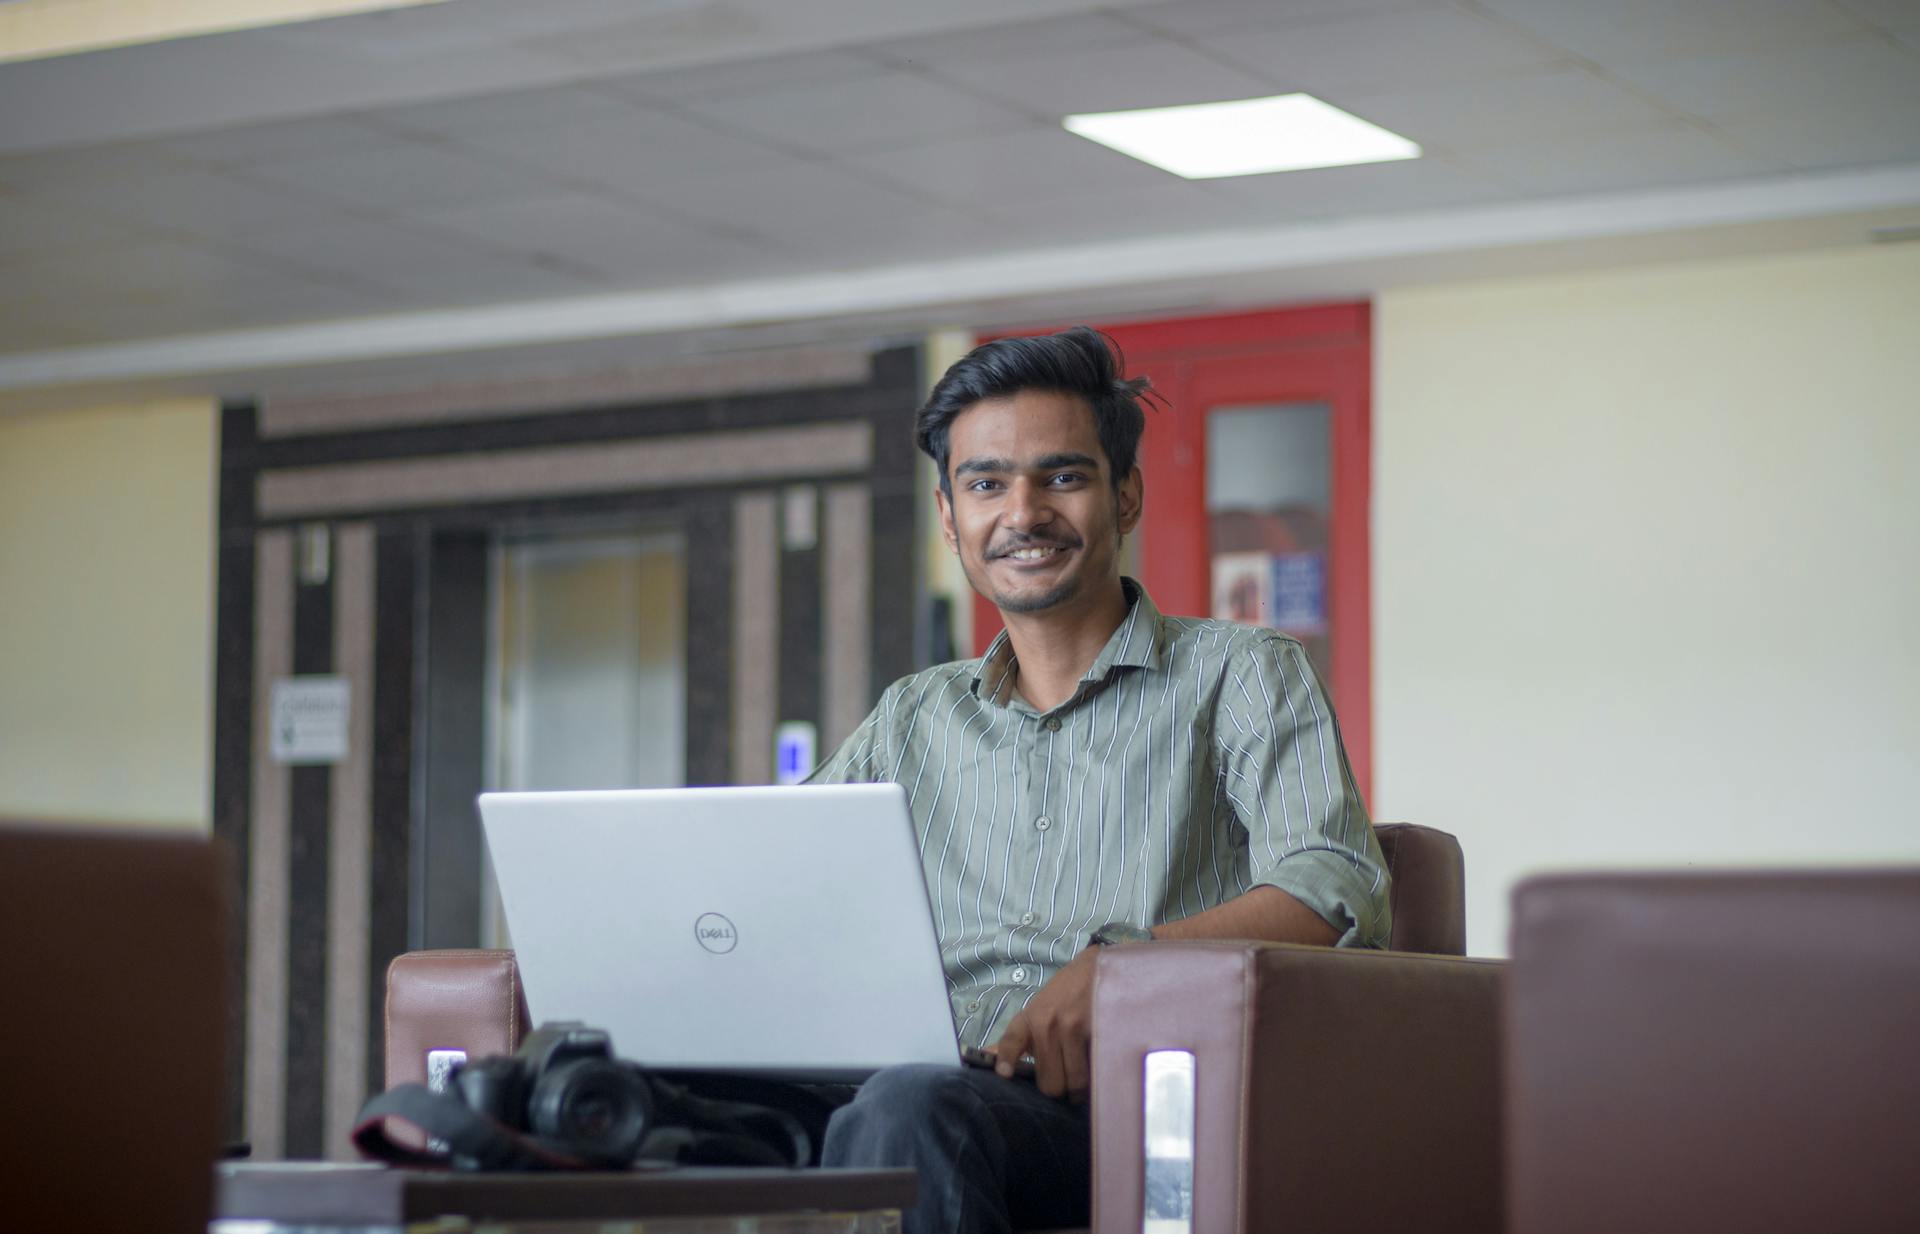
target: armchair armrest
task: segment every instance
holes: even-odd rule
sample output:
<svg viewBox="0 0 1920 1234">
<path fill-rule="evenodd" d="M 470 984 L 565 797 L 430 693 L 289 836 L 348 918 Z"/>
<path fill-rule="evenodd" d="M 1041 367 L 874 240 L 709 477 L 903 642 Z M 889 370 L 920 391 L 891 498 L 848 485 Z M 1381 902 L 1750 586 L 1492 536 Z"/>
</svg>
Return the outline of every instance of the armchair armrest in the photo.
<svg viewBox="0 0 1920 1234">
<path fill-rule="evenodd" d="M 512 950 L 439 950 L 408 952 L 396 957 L 388 967 L 385 1013 L 385 1081 L 388 1088 L 404 1083 L 428 1082 L 428 1053 L 440 1050 L 457 1050 L 472 1058 L 513 1053 L 526 1033 L 528 1013 Z"/>
<path fill-rule="evenodd" d="M 512 950 L 430 950 L 405 953 L 395 958 L 388 967 L 384 1020 L 384 1074 L 386 1087 L 430 1081 L 429 1056 L 437 1051 L 451 1051 L 472 1059 L 515 1052 L 527 1030 L 529 1015 Z M 389 1135 L 401 1144 L 419 1149 L 426 1141 L 415 1127 L 395 1120 L 389 1124 Z"/>
<path fill-rule="evenodd" d="M 1420 1229 L 1498 1232 L 1502 1225 L 1500 1011 L 1504 965 L 1494 961 L 1245 942 L 1185 941 L 1109 948 L 1099 955 L 1094 995 L 1093 1100 L 1093 1229 L 1098 1234 L 1141 1230 L 1145 1179 L 1143 1060 L 1153 1050 L 1185 1050 L 1195 1055 L 1193 1229 L 1215 1231 L 1342 1230 L 1349 1234 Z"/>
</svg>

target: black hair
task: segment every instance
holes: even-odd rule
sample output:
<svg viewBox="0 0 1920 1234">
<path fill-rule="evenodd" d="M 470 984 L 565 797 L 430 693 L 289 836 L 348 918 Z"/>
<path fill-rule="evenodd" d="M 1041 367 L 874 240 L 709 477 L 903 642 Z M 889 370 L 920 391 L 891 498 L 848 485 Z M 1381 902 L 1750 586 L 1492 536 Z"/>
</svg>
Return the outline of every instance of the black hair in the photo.
<svg viewBox="0 0 1920 1234">
<path fill-rule="evenodd" d="M 1152 396 L 1147 378 L 1123 378 L 1124 359 L 1117 344 L 1105 334 L 1088 326 L 1077 326 L 1045 336 L 1001 338 L 978 346 L 946 371 L 917 413 L 915 437 L 918 447 L 937 463 L 941 490 L 951 495 L 949 472 L 949 427 L 961 413 L 983 400 L 1007 398 L 1026 390 L 1047 391 L 1082 397 L 1092 409 L 1098 438 L 1109 464 L 1111 482 L 1116 489 L 1133 469 L 1146 423 L 1140 396 Z"/>
</svg>

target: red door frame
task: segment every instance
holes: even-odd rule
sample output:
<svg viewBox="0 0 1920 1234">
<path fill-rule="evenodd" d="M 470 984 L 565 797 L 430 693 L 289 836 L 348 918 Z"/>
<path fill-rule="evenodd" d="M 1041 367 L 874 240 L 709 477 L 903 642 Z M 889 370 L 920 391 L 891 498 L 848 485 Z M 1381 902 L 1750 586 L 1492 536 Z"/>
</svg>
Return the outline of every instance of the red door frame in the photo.
<svg viewBox="0 0 1920 1234">
<path fill-rule="evenodd" d="M 1340 304 L 1101 326 L 1124 350 L 1129 375 L 1148 374 L 1167 405 L 1150 411 L 1141 453 L 1147 511 L 1140 530 L 1143 580 L 1164 612 L 1177 615 L 1206 615 L 1211 607 L 1211 574 L 1205 494 L 1207 409 L 1227 404 L 1322 402 L 1332 410 L 1327 604 L 1332 656 L 1329 685 L 1355 776 L 1364 795 L 1371 785 L 1371 612 L 1370 608 L 1371 314 L 1367 303 Z M 981 654 L 1003 623 L 992 604 L 976 594 L 973 612 L 974 654 Z"/>
</svg>

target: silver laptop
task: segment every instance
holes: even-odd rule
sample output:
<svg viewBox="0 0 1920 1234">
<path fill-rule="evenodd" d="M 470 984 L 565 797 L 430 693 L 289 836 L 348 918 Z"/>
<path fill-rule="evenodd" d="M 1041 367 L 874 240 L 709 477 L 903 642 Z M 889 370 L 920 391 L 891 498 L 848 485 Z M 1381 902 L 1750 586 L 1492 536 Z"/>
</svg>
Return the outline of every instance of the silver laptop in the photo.
<svg viewBox="0 0 1920 1234">
<path fill-rule="evenodd" d="M 533 1022 L 574 1019 L 608 1030 L 617 1053 L 652 1067 L 722 1070 L 806 1078 L 858 1080 L 885 1066 L 904 1063 L 961 1064 L 922 868 L 903 791 L 897 784 L 482 794 L 478 802 Z"/>
</svg>

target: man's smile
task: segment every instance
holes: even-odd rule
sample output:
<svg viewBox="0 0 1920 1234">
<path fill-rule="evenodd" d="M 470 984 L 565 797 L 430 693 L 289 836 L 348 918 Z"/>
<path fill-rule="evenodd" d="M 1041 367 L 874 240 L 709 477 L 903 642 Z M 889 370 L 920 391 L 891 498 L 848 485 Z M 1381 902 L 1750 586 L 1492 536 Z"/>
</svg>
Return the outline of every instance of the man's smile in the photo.
<svg viewBox="0 0 1920 1234">
<path fill-rule="evenodd" d="M 1035 565 L 1049 562 L 1071 550 L 1075 545 L 1053 542 L 1023 544 L 998 550 L 991 555 L 991 559 L 1010 561 L 1020 565 Z"/>
</svg>

